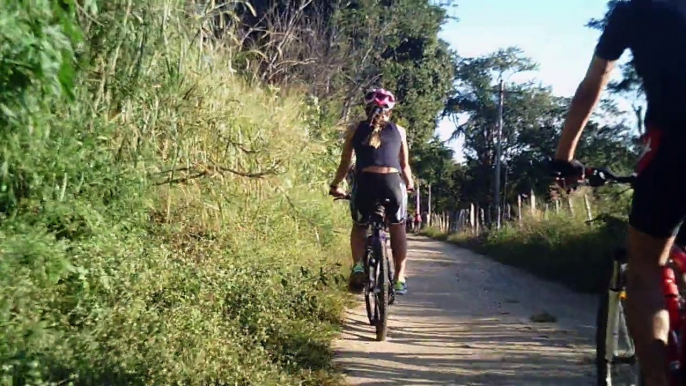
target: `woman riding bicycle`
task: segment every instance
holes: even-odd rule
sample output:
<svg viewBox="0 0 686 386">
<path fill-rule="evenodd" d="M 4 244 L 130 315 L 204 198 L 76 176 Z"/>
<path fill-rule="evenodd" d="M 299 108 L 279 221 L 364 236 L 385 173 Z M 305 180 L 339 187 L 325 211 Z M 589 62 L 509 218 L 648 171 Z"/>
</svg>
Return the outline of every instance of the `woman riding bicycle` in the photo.
<svg viewBox="0 0 686 386">
<path fill-rule="evenodd" d="M 407 290 L 405 275 L 407 248 L 405 224 L 407 207 L 407 192 L 415 189 L 409 164 L 409 156 L 405 129 L 390 121 L 391 112 L 395 105 L 395 98 L 391 92 L 380 88 L 372 90 L 366 94 L 364 100 L 367 119 L 352 126 L 348 129 L 342 152 L 340 163 L 335 176 L 330 186 L 330 194 L 337 197 L 345 196 L 346 192 L 338 186 L 347 175 L 352 161 L 353 152 L 356 156 L 356 164 L 350 204 L 350 209 L 353 222 L 351 233 L 351 246 L 353 261 L 353 266 L 350 278 L 350 289 L 355 292 L 361 292 L 366 280 L 363 266 L 361 262 L 365 252 L 367 222 L 375 204 L 389 201 L 386 205 L 386 213 L 390 226 L 391 245 L 396 271 L 396 294 L 404 295 Z"/>
</svg>

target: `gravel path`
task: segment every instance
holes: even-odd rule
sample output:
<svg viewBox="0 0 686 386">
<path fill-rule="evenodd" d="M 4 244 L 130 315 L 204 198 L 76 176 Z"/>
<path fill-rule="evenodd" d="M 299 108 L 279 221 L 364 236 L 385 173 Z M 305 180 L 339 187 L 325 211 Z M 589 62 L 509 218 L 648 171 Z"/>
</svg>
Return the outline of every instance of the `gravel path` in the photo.
<svg viewBox="0 0 686 386">
<path fill-rule="evenodd" d="M 347 312 L 347 323 L 340 338 L 335 344 L 337 363 L 343 367 L 349 385 L 591 385 L 595 383 L 593 376 L 594 328 L 596 297 L 574 293 L 559 285 L 544 281 L 518 269 L 506 266 L 462 248 L 421 237 L 409 236 L 409 294 L 400 296 L 391 310 L 387 342 L 375 342 L 373 328 L 368 324 L 362 296 L 358 307 Z M 557 322 L 531 322 L 531 316 L 548 313 L 556 318 Z"/>
</svg>

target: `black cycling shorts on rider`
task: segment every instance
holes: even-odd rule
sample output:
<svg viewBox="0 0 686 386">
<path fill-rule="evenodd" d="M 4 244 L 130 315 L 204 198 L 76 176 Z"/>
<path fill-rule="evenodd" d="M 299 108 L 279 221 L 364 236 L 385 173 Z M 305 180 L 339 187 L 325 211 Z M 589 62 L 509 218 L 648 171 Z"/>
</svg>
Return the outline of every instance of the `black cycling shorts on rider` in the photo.
<svg viewBox="0 0 686 386">
<path fill-rule="evenodd" d="M 355 182 L 352 189 L 350 204 L 350 208 L 352 220 L 358 225 L 362 226 L 366 226 L 370 215 L 375 209 L 374 204 L 388 198 L 389 202 L 385 207 L 388 220 L 391 224 L 399 224 L 405 221 L 407 213 L 407 197 L 406 188 L 400 173 L 394 173 L 384 174 L 360 172 L 355 177 Z"/>
</svg>

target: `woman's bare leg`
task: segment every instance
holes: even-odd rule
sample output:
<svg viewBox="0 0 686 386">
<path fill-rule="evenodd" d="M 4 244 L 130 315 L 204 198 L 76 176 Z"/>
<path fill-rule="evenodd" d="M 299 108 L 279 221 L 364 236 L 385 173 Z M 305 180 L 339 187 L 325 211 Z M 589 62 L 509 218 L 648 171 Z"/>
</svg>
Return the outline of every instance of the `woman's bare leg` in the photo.
<svg viewBox="0 0 686 386">
<path fill-rule="evenodd" d="M 395 280 L 405 282 L 406 270 L 407 244 L 405 223 L 393 224 L 389 227 L 391 240 L 391 246 L 395 267 Z"/>
</svg>

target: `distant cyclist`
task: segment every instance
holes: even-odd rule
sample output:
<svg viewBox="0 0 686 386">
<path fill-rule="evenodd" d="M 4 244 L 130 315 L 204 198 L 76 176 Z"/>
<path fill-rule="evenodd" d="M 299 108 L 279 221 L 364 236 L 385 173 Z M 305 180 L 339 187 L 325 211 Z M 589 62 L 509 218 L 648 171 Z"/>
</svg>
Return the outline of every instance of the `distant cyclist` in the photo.
<svg viewBox="0 0 686 386">
<path fill-rule="evenodd" d="M 661 287 L 661 267 L 666 264 L 675 236 L 686 215 L 686 61 L 686 0 L 634 0 L 618 3 L 611 13 L 585 77 L 575 94 L 562 133 L 553 165 L 561 177 L 568 181 L 583 177 L 584 168 L 573 156 L 583 129 L 604 88 L 617 61 L 627 48 L 633 55 L 636 70 L 642 80 L 648 104 L 645 120 L 646 132 L 643 138 L 646 149 L 635 169 L 638 175 L 629 219 L 628 246 L 629 260 L 627 278 L 627 312 L 629 327 L 636 344 L 637 354 L 647 386 L 667 386 L 666 373 L 666 346 L 669 322 Z"/>
<path fill-rule="evenodd" d="M 415 212 L 414 219 L 415 227 L 414 229 L 415 233 L 420 231 L 421 229 L 422 222 L 422 218 L 419 212 Z"/>
<path fill-rule="evenodd" d="M 351 245 L 353 260 L 353 266 L 350 278 L 350 287 L 353 292 L 360 292 L 363 288 L 366 279 L 361 261 L 365 252 L 367 219 L 374 208 L 374 202 L 388 199 L 390 203 L 386 209 L 386 214 L 390 223 L 391 246 L 395 264 L 396 293 L 401 295 L 406 293 L 407 289 L 405 274 L 407 249 L 405 223 L 407 212 L 407 192 L 414 189 L 413 178 L 410 170 L 408 148 L 405 129 L 390 121 L 391 112 L 395 105 L 395 98 L 391 92 L 380 88 L 372 90 L 366 94 L 364 100 L 367 119 L 349 127 L 343 147 L 340 164 L 330 187 L 330 195 L 341 196 L 347 193 L 339 186 L 348 172 L 354 151 L 356 158 L 354 181 L 350 206 L 353 223 L 351 234 Z"/>
</svg>

